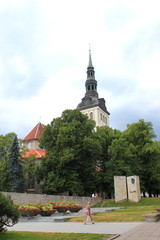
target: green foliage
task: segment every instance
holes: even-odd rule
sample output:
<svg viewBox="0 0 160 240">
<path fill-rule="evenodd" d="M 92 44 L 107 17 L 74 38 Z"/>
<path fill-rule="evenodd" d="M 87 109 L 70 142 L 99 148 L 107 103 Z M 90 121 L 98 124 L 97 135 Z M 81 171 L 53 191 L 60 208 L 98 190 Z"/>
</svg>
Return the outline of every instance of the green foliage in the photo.
<svg viewBox="0 0 160 240">
<path fill-rule="evenodd" d="M 96 162 L 100 148 L 100 144 L 94 137 L 94 129 L 95 125 L 94 121 L 90 120 L 78 110 L 65 110 L 60 118 L 53 119 L 50 125 L 47 125 L 44 131 L 40 141 L 43 146 L 46 150 L 46 157 L 43 161 L 41 166 L 39 167 L 38 174 L 39 179 L 44 181 L 43 191 L 50 194 L 69 191 L 71 193 L 69 194 L 76 193 L 80 195 L 91 193 L 95 189 L 96 173 Z"/>
<path fill-rule="evenodd" d="M 13 201 L 8 197 L 4 196 L 1 192 L 0 194 L 0 233 L 6 230 L 5 227 L 6 226 L 10 227 L 11 226 L 12 226 L 19 221 L 18 220 L 18 219 L 20 215 L 19 211 L 18 211 L 16 206 L 13 205 Z"/>
<path fill-rule="evenodd" d="M 0 191 L 9 191 L 11 187 L 11 185 L 9 179 L 8 162 L 8 156 L 9 150 L 12 144 L 14 138 L 16 134 L 14 133 L 9 133 L 5 135 L 6 136 L 0 135 Z"/>
<path fill-rule="evenodd" d="M 111 197 L 111 193 L 114 193 L 113 177 L 116 175 L 138 175 L 140 178 L 141 191 L 157 196 L 160 192 L 160 142 L 154 140 L 155 134 L 154 135 L 152 124 L 141 119 L 136 123 L 127 125 L 127 129 L 122 132 L 107 126 L 101 127 L 97 127 L 97 131 L 94 131 L 95 127 L 95 122 L 89 119 L 78 110 L 67 110 L 62 113 L 61 117 L 54 119 L 51 123 L 46 126 L 40 141 L 40 145 L 46 149 L 46 158 L 44 158 L 41 165 L 37 167 L 36 158 L 32 156 L 22 162 L 20 158 L 19 149 L 25 151 L 22 146 L 15 133 L 9 133 L 4 136 L 0 134 L 0 191 L 12 191 L 21 192 L 23 189 L 23 173 L 26 185 L 30 184 L 33 176 L 37 175 L 39 180 L 43 182 L 43 192 L 51 194 L 69 191 L 71 195 L 74 193 L 80 195 L 89 195 L 93 192 L 108 192 L 107 197 Z"/>
<path fill-rule="evenodd" d="M 154 142 L 153 139 L 155 136 L 151 122 L 145 122 L 141 119 L 139 122 L 128 125 L 126 130 L 124 131 L 123 136 L 126 140 L 127 141 L 134 146 L 134 149 L 135 161 L 132 161 L 131 168 L 132 166 L 132 171 L 134 175 L 138 175 L 140 177 L 141 189 L 143 192 L 147 192 L 151 195 L 152 193 L 157 195 L 159 191 L 160 193 L 160 183 L 159 185 L 160 180 L 159 173 L 160 151 L 160 147 L 155 140 Z"/>
<path fill-rule="evenodd" d="M 9 159 L 8 164 L 9 178 L 11 185 L 11 191 L 14 192 L 22 192 L 23 190 L 24 179 L 23 178 L 23 173 L 21 161 L 20 156 L 19 149 L 19 145 L 18 141 L 17 136 L 15 136 L 9 152 Z"/>
<path fill-rule="evenodd" d="M 8 164 L 8 160 L 6 159 L 4 159 L 0 161 L 0 191 L 10 191 L 11 187 L 11 182 L 9 181 L 9 177 Z"/>
<path fill-rule="evenodd" d="M 6 136 L 0 135 L 0 161 L 1 161 L 7 158 L 8 152 L 12 143 L 13 140 L 16 135 L 15 133 L 7 133 L 9 134 L 4 135 Z"/>
<path fill-rule="evenodd" d="M 24 178 L 25 184 L 25 188 L 29 188 L 31 187 L 35 177 L 37 166 L 37 162 L 36 164 L 37 157 L 36 159 L 35 155 L 30 155 L 28 158 L 24 159 L 23 160 L 23 168 Z"/>
<path fill-rule="evenodd" d="M 107 126 L 102 126 L 104 127 L 97 127 L 97 131 L 95 134 L 96 139 L 98 140 L 101 147 L 101 152 L 100 150 L 98 159 L 97 163 L 97 166 L 99 170 L 97 173 L 98 182 L 95 190 L 98 192 L 107 192 L 109 197 L 111 192 L 113 192 L 113 178 L 114 174 L 113 163 L 113 159 L 111 153 L 111 151 L 109 151 L 111 145 L 113 141 L 120 138 L 121 134 L 121 133 L 119 130 L 113 129 Z"/>
<path fill-rule="evenodd" d="M 101 191 L 113 192 L 114 190 L 113 177 L 117 175 L 118 176 L 123 176 L 137 175 L 140 177 L 141 191 L 156 195 L 160 192 L 160 143 L 152 139 L 155 137 L 152 126 L 151 122 L 144 122 L 144 120 L 139 120 L 139 122 L 127 125 L 127 129 L 123 132 L 117 131 L 112 129 L 108 127 L 104 127 L 98 128 L 96 134 L 102 148 L 99 160 L 99 163 L 101 171 L 98 172 L 99 178 L 99 182 L 98 187 L 101 186 Z"/>
</svg>

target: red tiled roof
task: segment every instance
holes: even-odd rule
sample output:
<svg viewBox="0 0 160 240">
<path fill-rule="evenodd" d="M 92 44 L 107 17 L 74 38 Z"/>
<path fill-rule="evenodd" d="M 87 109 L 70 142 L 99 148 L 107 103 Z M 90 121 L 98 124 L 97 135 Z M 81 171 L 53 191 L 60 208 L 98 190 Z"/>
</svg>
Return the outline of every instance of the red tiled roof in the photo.
<svg viewBox="0 0 160 240">
<path fill-rule="evenodd" d="M 23 155 L 22 154 L 22 158 L 29 158 L 30 155 L 35 155 L 35 157 L 40 159 L 41 158 L 45 156 L 46 152 L 45 150 L 39 149 L 31 149 L 28 151 Z"/>
<path fill-rule="evenodd" d="M 40 121 L 29 133 L 22 141 L 24 142 L 25 141 L 32 140 L 36 140 L 34 139 L 39 140 L 42 133 L 43 129 L 45 126 L 46 125 L 43 125 Z"/>
</svg>

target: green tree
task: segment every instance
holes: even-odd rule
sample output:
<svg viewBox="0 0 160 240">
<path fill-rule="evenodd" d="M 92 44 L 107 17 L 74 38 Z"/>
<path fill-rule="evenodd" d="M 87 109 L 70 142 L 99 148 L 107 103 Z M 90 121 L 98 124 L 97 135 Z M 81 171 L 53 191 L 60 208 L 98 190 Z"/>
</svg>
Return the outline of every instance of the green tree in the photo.
<svg viewBox="0 0 160 240">
<path fill-rule="evenodd" d="M 6 160 L 7 155 L 13 140 L 16 134 L 12 132 L 5 135 L 0 135 L 0 161 L 4 160 L 5 158 Z"/>
<path fill-rule="evenodd" d="M 129 124 L 127 125 L 127 129 L 124 131 L 119 139 L 113 141 L 110 147 L 111 160 L 108 167 L 113 169 L 113 175 L 137 175 L 140 177 L 141 191 L 147 192 L 151 195 L 151 194 L 160 190 L 157 184 L 159 183 L 159 163 L 160 159 L 159 150 L 159 146 L 157 142 L 153 140 L 155 136 L 151 122 L 146 122 L 141 119 L 137 123 Z"/>
<path fill-rule="evenodd" d="M 42 146 L 46 149 L 46 157 L 39 168 L 38 173 L 39 180 L 43 180 L 44 183 L 43 188 L 44 193 L 55 193 L 64 192 L 68 191 L 71 195 L 74 193 L 81 195 L 86 194 L 91 194 L 95 190 L 96 178 L 96 168 L 97 160 L 99 155 L 100 147 L 99 143 L 94 137 L 94 132 L 95 122 L 89 119 L 78 110 L 67 110 L 63 112 L 60 118 L 53 119 L 50 125 L 46 126 L 40 141 Z"/>
<path fill-rule="evenodd" d="M 158 142 L 157 141 L 153 141 L 153 142 L 145 144 L 144 149 L 143 147 L 141 155 L 142 159 L 142 172 L 143 176 L 141 176 L 144 191 L 148 192 L 150 197 L 153 195 L 157 197 L 160 192 L 160 147 Z"/>
<path fill-rule="evenodd" d="M 11 185 L 11 192 L 22 192 L 23 190 L 24 179 L 23 178 L 23 172 L 20 155 L 19 143 L 17 137 L 18 136 L 15 136 L 9 152 L 9 159 L 8 164 L 9 178 Z"/>
<path fill-rule="evenodd" d="M 9 150 L 13 141 L 14 138 L 16 134 L 14 133 L 9 133 L 5 135 L 0 135 L 0 191 L 10 191 L 11 185 L 10 181 L 9 180 L 8 161 L 8 158 Z"/>
<path fill-rule="evenodd" d="M 108 183 L 109 187 L 110 185 L 110 189 L 113 193 L 114 188 L 114 184 L 113 182 L 114 176 L 128 176 L 133 175 L 134 170 L 133 167 L 134 163 L 135 165 L 136 155 L 133 153 L 135 152 L 135 148 L 133 144 L 128 142 L 124 137 L 123 139 L 123 134 L 122 132 L 122 136 L 118 139 L 113 140 L 111 145 L 109 148 L 109 152 L 111 156 L 110 160 L 107 163 L 106 161 L 106 166 L 108 170 L 108 174 L 106 175 Z M 137 166 L 136 166 L 137 168 L 139 167 Z"/>
<path fill-rule="evenodd" d="M 13 202 L 10 197 L 6 196 L 4 196 L 1 192 L 0 195 L 0 233 L 6 230 L 5 226 L 10 227 L 17 223 L 20 216 L 20 212 L 17 210 L 16 206 L 13 205 Z"/>
<path fill-rule="evenodd" d="M 97 127 L 97 131 L 95 132 L 95 136 L 97 140 L 98 140 L 101 147 L 101 150 L 99 155 L 97 173 L 98 180 L 96 188 L 96 191 L 102 194 L 103 192 L 103 197 L 105 198 L 107 194 L 107 197 L 111 197 L 111 192 L 113 192 L 113 184 L 111 184 L 113 181 L 111 177 L 112 175 L 113 177 L 113 168 L 108 167 L 110 166 L 109 164 L 111 160 L 111 154 L 109 151 L 109 147 L 111 146 L 112 142 L 114 139 L 118 139 L 121 135 L 121 133 L 119 130 L 113 129 L 108 126 L 105 126 L 101 127 Z"/>
<path fill-rule="evenodd" d="M 153 140 L 156 136 L 153 130 L 153 127 L 151 122 L 146 122 L 142 119 L 141 119 L 136 123 L 135 123 L 127 125 L 127 129 L 124 132 L 124 136 L 126 140 L 127 141 L 135 146 L 135 152 L 136 158 L 132 165 L 132 169 L 134 170 L 135 175 L 137 175 L 140 177 L 141 189 L 144 193 L 149 191 L 151 184 L 151 178 L 152 172 L 150 166 L 150 165 L 154 165 L 156 169 L 156 160 L 159 154 L 153 143 Z"/>
<path fill-rule="evenodd" d="M 6 192 L 10 191 L 11 187 L 11 183 L 9 179 L 8 163 L 8 160 L 6 159 L 4 159 L 0 161 L 0 191 L 4 191 Z"/>
<path fill-rule="evenodd" d="M 152 140 L 155 136 L 151 122 L 146 122 L 143 120 L 139 120 L 139 122 L 127 125 L 127 129 L 121 133 L 121 132 L 117 130 L 113 130 L 108 127 L 101 127 L 97 129 L 97 138 L 100 142 L 102 150 L 100 156 L 100 167 L 101 171 L 98 173 L 99 177 L 99 186 L 104 190 L 108 192 L 114 192 L 114 186 L 113 177 L 117 175 L 123 175 L 127 176 L 132 175 L 137 175 L 140 177 L 141 189 L 143 192 L 147 192 L 151 195 L 152 194 L 157 195 L 160 191 L 160 167 L 159 142 Z"/>
<path fill-rule="evenodd" d="M 37 159 L 35 155 L 30 155 L 28 158 L 24 159 L 23 160 L 23 169 L 25 184 L 25 188 L 33 188 L 34 185 L 36 172 L 37 166 L 38 163 L 36 161 Z"/>
</svg>

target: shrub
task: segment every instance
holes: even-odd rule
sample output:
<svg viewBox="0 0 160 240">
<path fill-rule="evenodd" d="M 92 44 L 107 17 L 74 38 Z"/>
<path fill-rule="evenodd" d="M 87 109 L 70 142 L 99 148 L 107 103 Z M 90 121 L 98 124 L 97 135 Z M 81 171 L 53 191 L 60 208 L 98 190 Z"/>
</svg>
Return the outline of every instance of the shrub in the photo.
<svg viewBox="0 0 160 240">
<path fill-rule="evenodd" d="M 1 192 L 0 194 L 0 233 L 7 230 L 5 226 L 10 227 L 17 223 L 20 216 L 20 214 L 16 207 L 13 203 L 13 202 L 9 196 L 4 196 Z"/>
</svg>

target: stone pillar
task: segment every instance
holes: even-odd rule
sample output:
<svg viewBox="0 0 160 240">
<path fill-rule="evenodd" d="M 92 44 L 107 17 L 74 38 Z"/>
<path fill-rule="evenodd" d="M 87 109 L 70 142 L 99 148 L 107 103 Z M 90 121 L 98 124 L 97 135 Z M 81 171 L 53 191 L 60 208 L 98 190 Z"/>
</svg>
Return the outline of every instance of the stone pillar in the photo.
<svg viewBox="0 0 160 240">
<path fill-rule="evenodd" d="M 139 202 L 140 198 L 141 200 L 140 191 L 140 187 L 139 176 L 130 176 L 128 177 L 127 178 L 128 194 L 128 200 L 134 202 Z"/>
<path fill-rule="evenodd" d="M 118 202 L 127 200 L 127 193 L 126 180 L 126 176 L 114 176 L 114 182 L 115 198 L 115 202 Z"/>
</svg>

